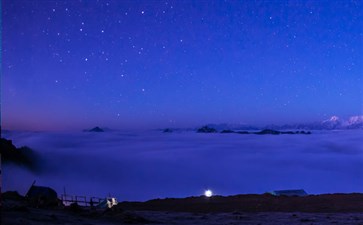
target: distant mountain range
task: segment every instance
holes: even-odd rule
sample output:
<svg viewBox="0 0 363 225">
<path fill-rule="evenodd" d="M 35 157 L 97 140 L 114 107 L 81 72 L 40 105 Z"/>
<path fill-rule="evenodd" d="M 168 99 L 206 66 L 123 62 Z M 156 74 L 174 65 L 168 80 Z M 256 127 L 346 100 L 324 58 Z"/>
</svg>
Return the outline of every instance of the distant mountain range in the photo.
<svg viewBox="0 0 363 225">
<path fill-rule="evenodd" d="M 353 116 L 347 119 L 341 119 L 337 116 L 333 116 L 326 120 L 320 122 L 304 123 L 300 123 L 281 125 L 254 126 L 250 125 L 232 124 L 207 124 L 208 127 L 213 128 L 217 130 L 257 130 L 266 129 L 285 130 L 289 129 L 308 130 L 325 130 L 348 129 L 363 129 L 363 114 L 358 116 Z"/>
</svg>

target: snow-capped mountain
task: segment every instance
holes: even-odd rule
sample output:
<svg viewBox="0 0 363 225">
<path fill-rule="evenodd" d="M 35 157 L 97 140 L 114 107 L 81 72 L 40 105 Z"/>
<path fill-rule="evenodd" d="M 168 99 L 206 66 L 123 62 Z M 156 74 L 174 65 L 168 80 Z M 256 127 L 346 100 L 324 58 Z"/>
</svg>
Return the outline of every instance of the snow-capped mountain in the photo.
<svg viewBox="0 0 363 225">
<path fill-rule="evenodd" d="M 354 129 L 363 128 L 363 115 L 359 115 L 361 116 L 353 116 L 348 119 L 345 123 L 344 126 L 350 129 Z"/>
<path fill-rule="evenodd" d="M 302 123 L 291 124 L 279 125 L 255 126 L 249 125 L 243 124 L 245 125 L 237 124 L 208 124 L 209 127 L 219 130 L 229 130 L 227 129 L 236 130 L 251 130 L 266 129 L 287 130 L 291 129 L 302 130 L 324 130 L 347 129 L 363 129 L 363 115 L 359 115 L 357 116 L 353 116 L 345 120 L 340 118 L 337 116 L 333 116 L 328 119 L 324 120 L 320 122 Z"/>
<path fill-rule="evenodd" d="M 329 119 L 325 120 L 321 122 L 322 129 L 337 129 L 341 128 L 343 123 L 340 118 L 336 116 L 333 116 Z"/>
<path fill-rule="evenodd" d="M 322 122 L 323 129 L 362 129 L 363 127 L 363 115 L 359 115 L 361 116 L 353 116 L 347 119 L 348 120 L 340 119 L 339 117 L 335 116 L 333 116 L 329 119 Z"/>
</svg>

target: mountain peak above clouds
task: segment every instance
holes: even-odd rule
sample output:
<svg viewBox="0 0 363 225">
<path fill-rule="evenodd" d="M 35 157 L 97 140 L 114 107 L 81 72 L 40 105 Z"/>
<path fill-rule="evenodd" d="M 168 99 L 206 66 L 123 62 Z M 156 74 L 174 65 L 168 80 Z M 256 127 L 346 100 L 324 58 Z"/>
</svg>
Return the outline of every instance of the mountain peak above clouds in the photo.
<svg viewBox="0 0 363 225">
<path fill-rule="evenodd" d="M 320 122 L 302 123 L 289 124 L 281 125 L 256 126 L 254 126 L 245 124 L 241 125 L 242 124 L 208 124 L 208 126 L 217 130 L 250 130 L 269 129 L 284 130 L 291 129 L 302 130 L 300 129 L 307 130 L 320 130 L 353 129 L 363 129 L 363 115 L 356 115 L 358 116 L 353 116 L 346 119 L 342 119 L 337 116 L 332 116 L 328 119 L 324 120 Z"/>
<path fill-rule="evenodd" d="M 346 120 L 344 125 L 348 128 L 352 129 L 363 128 L 363 115 L 358 115 L 360 116 L 354 116 L 350 117 L 347 121 Z"/>
<path fill-rule="evenodd" d="M 335 122 L 339 122 L 340 120 L 341 119 L 337 116 L 333 116 L 327 121 Z"/>
<path fill-rule="evenodd" d="M 322 122 L 323 129 L 358 129 L 363 128 L 363 115 L 360 115 L 356 116 L 352 116 L 345 120 L 340 118 L 336 116 L 333 116 L 329 119 Z"/>
<path fill-rule="evenodd" d="M 339 117 L 337 116 L 332 116 L 332 117 L 328 119 L 321 122 L 321 124 L 323 127 L 323 129 L 339 129 L 342 125 L 342 123 Z"/>
</svg>

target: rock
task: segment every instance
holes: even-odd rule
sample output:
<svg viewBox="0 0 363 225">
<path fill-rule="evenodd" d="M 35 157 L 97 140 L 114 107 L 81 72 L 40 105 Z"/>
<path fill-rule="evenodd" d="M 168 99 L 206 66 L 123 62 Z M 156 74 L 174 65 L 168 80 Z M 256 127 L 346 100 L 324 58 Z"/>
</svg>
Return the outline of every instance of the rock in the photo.
<svg viewBox="0 0 363 225">
<path fill-rule="evenodd" d="M 27 203 L 25 197 L 18 194 L 18 192 L 14 191 L 8 191 L 6 192 L 1 194 L 2 202 L 1 201 L 1 206 L 2 206 L 4 211 L 9 211 L 24 212 L 28 212 Z"/>
<path fill-rule="evenodd" d="M 25 200 L 24 196 L 22 196 L 16 191 L 8 191 L 4 193 L 2 193 L 2 196 L 1 196 L 3 200 L 18 200 L 20 201 Z"/>
</svg>

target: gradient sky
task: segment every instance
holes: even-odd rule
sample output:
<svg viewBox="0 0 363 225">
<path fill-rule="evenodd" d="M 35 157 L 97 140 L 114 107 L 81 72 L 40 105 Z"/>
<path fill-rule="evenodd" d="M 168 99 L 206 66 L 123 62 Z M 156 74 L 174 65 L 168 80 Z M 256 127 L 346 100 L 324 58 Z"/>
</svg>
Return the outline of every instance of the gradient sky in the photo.
<svg viewBox="0 0 363 225">
<path fill-rule="evenodd" d="M 48 130 L 81 129 L 96 126 L 115 128 L 152 128 L 197 126 L 207 123 L 221 123 L 276 124 L 322 120 L 334 115 L 345 117 L 363 114 L 363 1 L 198 1 L 115 0 L 111 1 L 2 0 L 2 125 L 4 129 Z"/>
</svg>

